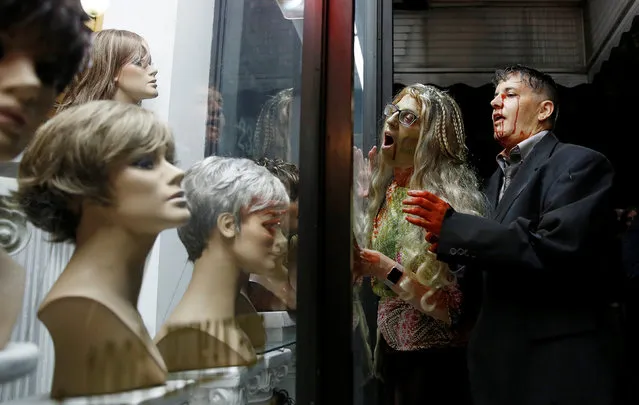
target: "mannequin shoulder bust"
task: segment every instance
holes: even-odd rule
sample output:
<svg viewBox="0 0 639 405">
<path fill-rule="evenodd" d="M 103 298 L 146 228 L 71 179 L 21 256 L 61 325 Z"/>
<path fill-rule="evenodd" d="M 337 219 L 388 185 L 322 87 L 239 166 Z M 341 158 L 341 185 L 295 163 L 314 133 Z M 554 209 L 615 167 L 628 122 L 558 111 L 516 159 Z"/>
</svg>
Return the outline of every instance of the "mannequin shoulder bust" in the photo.
<svg viewBox="0 0 639 405">
<path fill-rule="evenodd" d="M 138 312 L 125 301 L 93 294 L 89 291 L 76 291 L 65 289 L 64 294 L 54 286 L 38 311 L 38 316 L 48 330 L 53 340 L 56 360 L 51 393 L 52 398 L 60 398 L 95 395 L 120 392 L 156 386 L 165 383 L 167 372 L 162 358 L 150 337 Z"/>
<path fill-rule="evenodd" d="M 254 348 L 263 348 L 266 344 L 266 332 L 264 326 L 263 316 L 259 314 L 249 298 L 242 290 L 237 296 L 236 305 L 236 317 L 238 324 L 247 335 L 251 343 Z"/>
<path fill-rule="evenodd" d="M 170 372 L 193 370 L 200 370 L 212 368 L 236 366 L 248 366 L 254 364 L 257 360 L 256 354 L 246 333 L 235 319 L 225 319 L 199 323 L 173 324 L 169 322 L 162 327 L 155 340 Z"/>
</svg>

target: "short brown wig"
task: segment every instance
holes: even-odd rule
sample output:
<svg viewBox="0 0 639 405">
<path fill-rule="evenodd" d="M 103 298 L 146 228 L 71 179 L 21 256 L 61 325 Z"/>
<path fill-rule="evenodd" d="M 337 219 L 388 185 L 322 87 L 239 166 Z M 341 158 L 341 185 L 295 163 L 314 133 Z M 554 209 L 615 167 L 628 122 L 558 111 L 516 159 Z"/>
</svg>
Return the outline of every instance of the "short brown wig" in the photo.
<svg viewBox="0 0 639 405">
<path fill-rule="evenodd" d="M 172 161 L 174 157 L 174 142 L 171 130 L 167 124 L 157 119 L 152 112 L 138 106 L 114 101 L 95 101 L 70 108 L 55 116 L 41 127 L 25 151 L 19 166 L 18 177 L 18 190 L 13 196 L 33 225 L 51 234 L 53 242 L 75 241 L 76 230 L 80 222 L 79 202 L 88 199 L 105 205 L 112 204 L 111 181 L 113 171 L 121 168 L 146 155 L 157 154 L 161 148 L 165 148 L 166 159 Z"/>
</svg>

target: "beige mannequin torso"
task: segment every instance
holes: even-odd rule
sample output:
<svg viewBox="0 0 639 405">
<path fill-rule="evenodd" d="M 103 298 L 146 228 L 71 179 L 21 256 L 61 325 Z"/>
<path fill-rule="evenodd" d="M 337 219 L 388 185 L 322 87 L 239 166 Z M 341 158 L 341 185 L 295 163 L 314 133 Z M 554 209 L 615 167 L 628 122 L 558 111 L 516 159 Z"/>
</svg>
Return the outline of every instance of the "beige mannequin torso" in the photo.
<svg viewBox="0 0 639 405">
<path fill-rule="evenodd" d="M 238 298 L 240 271 L 228 258 L 224 247 L 220 244 L 210 243 L 209 247 L 195 263 L 191 281 L 183 297 L 155 337 L 155 341 L 165 361 L 170 372 L 190 370 L 197 370 L 221 367 L 252 365 L 257 359 L 252 341 L 259 343 L 264 340 L 265 334 L 260 317 L 255 312 L 252 316 L 244 315 L 240 321 L 236 317 L 236 303 Z M 263 337 L 250 339 L 250 335 Z"/>
<path fill-rule="evenodd" d="M 49 331 L 53 340 L 56 359 L 51 396 L 57 398 L 92 395 L 119 392 L 149 387 L 163 384 L 166 379 L 166 368 L 159 352 L 153 343 L 137 310 L 128 301 L 109 291 L 104 285 L 100 285 L 85 279 L 91 272 L 83 272 L 79 274 L 69 274 L 68 267 L 53 287 L 39 309 L 38 316 Z"/>
<path fill-rule="evenodd" d="M 37 315 L 48 330 L 54 343 L 55 363 L 51 397 L 58 398 L 116 393 L 164 384 L 167 376 L 166 366 L 158 350 L 154 345 L 136 308 L 143 277 L 146 258 L 155 240 L 153 235 L 136 235 L 117 227 L 96 226 L 90 222 L 91 216 L 87 213 L 86 220 L 81 222 L 77 232 L 76 248 L 70 261 L 41 304 Z"/>
<path fill-rule="evenodd" d="M 252 274 L 248 285 L 249 297 L 256 307 L 261 311 L 283 311 L 296 309 L 296 291 L 291 285 L 287 277 L 281 279 Z"/>
<path fill-rule="evenodd" d="M 5 347 L 9 340 L 15 323 L 21 310 L 26 280 L 26 272 L 21 266 L 14 262 L 7 252 L 0 248 L 0 351 Z"/>
<path fill-rule="evenodd" d="M 263 319 L 259 314 L 249 298 L 243 290 L 241 290 L 236 297 L 236 318 L 240 327 L 247 335 L 251 343 L 254 348 L 261 348 L 265 346 L 266 342 L 266 336 Z"/>
</svg>

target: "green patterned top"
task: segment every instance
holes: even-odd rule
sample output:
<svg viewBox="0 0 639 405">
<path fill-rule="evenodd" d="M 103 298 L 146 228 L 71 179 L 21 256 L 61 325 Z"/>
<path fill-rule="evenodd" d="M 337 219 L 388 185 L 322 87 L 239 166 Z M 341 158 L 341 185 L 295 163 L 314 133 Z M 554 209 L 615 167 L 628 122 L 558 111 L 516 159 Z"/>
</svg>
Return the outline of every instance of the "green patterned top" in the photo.
<svg viewBox="0 0 639 405">
<path fill-rule="evenodd" d="M 380 252 L 390 258 L 401 264 L 401 247 L 399 246 L 400 236 L 407 233 L 412 224 L 405 220 L 405 215 L 402 211 L 402 202 L 407 196 L 408 189 L 399 185 L 394 179 L 387 189 L 384 203 L 374 220 L 371 242 L 371 248 Z M 373 292 L 380 297 L 396 297 L 395 293 L 381 281 L 373 277 L 372 282 Z"/>
</svg>

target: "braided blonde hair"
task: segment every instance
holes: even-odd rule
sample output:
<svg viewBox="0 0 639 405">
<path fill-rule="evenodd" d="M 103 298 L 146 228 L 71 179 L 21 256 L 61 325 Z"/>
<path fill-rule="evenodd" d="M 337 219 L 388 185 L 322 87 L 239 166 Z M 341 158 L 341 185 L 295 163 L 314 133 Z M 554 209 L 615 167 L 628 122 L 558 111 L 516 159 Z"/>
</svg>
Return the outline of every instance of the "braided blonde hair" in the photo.
<svg viewBox="0 0 639 405">
<path fill-rule="evenodd" d="M 421 84 L 413 84 L 402 89 L 393 100 L 394 105 L 406 96 L 412 97 L 419 107 L 420 137 L 416 147 L 414 158 L 414 170 L 408 184 L 408 188 L 430 191 L 449 203 L 456 211 L 476 215 L 483 215 L 486 211 L 486 199 L 479 189 L 479 183 L 476 175 L 467 162 L 468 150 L 465 144 L 465 132 L 460 108 L 451 96 L 435 87 Z M 428 251 L 429 243 L 425 241 L 425 230 L 414 225 L 411 231 L 402 236 L 398 246 L 402 246 L 402 261 L 405 269 L 414 273 L 423 284 L 437 288 L 445 287 L 455 279 L 447 264 L 436 260 L 436 256 Z M 369 244 L 371 239 L 373 221 L 384 201 L 386 190 L 392 180 L 393 168 L 377 158 L 373 170 L 369 194 L 367 232 Z"/>
<path fill-rule="evenodd" d="M 286 161 L 290 160 L 290 123 L 291 107 L 293 99 L 293 89 L 289 88 L 279 92 L 273 97 L 266 102 L 261 111 L 256 124 L 256 128 L 252 142 L 252 150 L 251 157 L 255 160 L 266 157 L 271 158 L 279 158 Z"/>
</svg>

